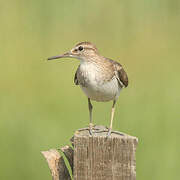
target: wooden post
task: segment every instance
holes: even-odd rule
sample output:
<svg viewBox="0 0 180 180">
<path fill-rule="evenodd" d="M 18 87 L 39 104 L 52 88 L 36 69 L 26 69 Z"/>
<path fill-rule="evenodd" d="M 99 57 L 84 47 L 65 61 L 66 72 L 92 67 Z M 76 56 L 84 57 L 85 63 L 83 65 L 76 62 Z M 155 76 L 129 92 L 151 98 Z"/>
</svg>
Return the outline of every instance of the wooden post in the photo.
<svg viewBox="0 0 180 180">
<path fill-rule="evenodd" d="M 103 126 L 96 126 L 94 131 L 93 136 L 90 136 L 88 130 L 79 130 L 75 132 L 73 140 L 74 152 L 68 148 L 60 148 L 64 153 L 69 161 L 73 171 L 73 179 L 76 180 L 136 180 L 136 163 L 135 156 L 136 148 L 138 140 L 137 138 L 123 133 L 118 132 L 112 133 L 109 138 L 106 137 L 107 133 L 107 129 Z M 57 172 L 65 173 L 62 177 L 65 176 L 69 179 L 69 176 L 66 171 L 62 171 L 58 170 Z M 74 157 L 74 164 L 72 162 Z M 60 175 L 55 176 L 61 177 Z M 61 178 L 57 179 L 61 180 Z"/>
<path fill-rule="evenodd" d="M 116 133 L 112 133 L 110 138 L 106 138 L 107 132 L 95 133 L 93 137 L 89 135 L 88 131 L 81 131 L 74 134 L 74 180 L 136 180 L 136 167 L 135 154 L 137 142 L 137 138 L 120 132 Z M 101 132 L 105 127 L 99 127 Z"/>
</svg>

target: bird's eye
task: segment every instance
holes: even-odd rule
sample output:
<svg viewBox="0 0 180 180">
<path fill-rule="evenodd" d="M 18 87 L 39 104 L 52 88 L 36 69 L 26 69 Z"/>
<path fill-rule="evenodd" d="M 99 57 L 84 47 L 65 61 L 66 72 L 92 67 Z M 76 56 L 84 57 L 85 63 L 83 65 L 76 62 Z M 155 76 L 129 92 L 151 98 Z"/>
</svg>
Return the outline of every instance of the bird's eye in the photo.
<svg viewBox="0 0 180 180">
<path fill-rule="evenodd" d="M 82 46 L 79 46 L 78 50 L 81 51 L 84 49 Z"/>
</svg>

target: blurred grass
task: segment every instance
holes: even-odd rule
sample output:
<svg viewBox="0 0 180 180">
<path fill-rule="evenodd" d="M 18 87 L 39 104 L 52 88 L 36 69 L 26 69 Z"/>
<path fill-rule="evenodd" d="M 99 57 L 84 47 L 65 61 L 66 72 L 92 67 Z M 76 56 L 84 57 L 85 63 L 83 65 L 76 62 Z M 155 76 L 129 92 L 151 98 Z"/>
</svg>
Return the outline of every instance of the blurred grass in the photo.
<svg viewBox="0 0 180 180">
<path fill-rule="evenodd" d="M 179 111 L 180 103 L 180 69 L 180 53 L 179 49 L 180 37 L 180 4 L 179 0 L 125 1 L 89 1 L 55 0 L 51 1 L 43 0 L 35 1 L 9 0 L 0 2 L 0 81 L 1 85 L 0 92 L 0 136 L 1 148 L 0 179 L 28 179 L 50 179 L 50 174 L 47 165 L 39 151 L 67 144 L 74 130 L 86 126 L 88 122 L 87 100 L 79 88 L 73 84 L 73 78 L 79 61 L 71 59 L 51 62 L 47 62 L 46 58 L 66 51 L 74 46 L 78 42 L 87 40 L 95 43 L 103 55 L 121 62 L 128 73 L 130 81 L 129 87 L 122 92 L 117 105 L 113 128 L 139 137 L 139 142 L 137 153 L 137 180 L 162 179 L 166 180 L 179 178 L 180 155 L 179 151 L 180 145 L 178 138 L 180 134 L 180 115 Z M 94 103 L 94 123 L 109 125 L 111 103 Z"/>
</svg>

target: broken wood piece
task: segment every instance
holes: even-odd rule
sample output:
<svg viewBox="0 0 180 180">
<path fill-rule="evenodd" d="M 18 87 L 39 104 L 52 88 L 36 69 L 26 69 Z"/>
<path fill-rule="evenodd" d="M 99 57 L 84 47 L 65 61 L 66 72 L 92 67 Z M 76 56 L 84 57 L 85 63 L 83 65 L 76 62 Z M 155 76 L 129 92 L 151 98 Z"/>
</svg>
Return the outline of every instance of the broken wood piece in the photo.
<svg viewBox="0 0 180 180">
<path fill-rule="evenodd" d="M 66 166 L 63 158 L 60 154 L 56 149 L 51 149 L 47 151 L 43 151 L 41 152 L 44 156 L 48 163 L 48 165 L 50 169 L 53 180 L 71 180 L 71 178 L 68 170 Z"/>
<path fill-rule="evenodd" d="M 72 172 L 73 174 L 73 164 L 74 154 L 74 150 L 71 148 L 73 147 L 71 147 L 67 145 L 68 146 L 65 146 L 59 149 L 64 153 L 64 154 L 68 161 L 70 165 Z"/>
</svg>

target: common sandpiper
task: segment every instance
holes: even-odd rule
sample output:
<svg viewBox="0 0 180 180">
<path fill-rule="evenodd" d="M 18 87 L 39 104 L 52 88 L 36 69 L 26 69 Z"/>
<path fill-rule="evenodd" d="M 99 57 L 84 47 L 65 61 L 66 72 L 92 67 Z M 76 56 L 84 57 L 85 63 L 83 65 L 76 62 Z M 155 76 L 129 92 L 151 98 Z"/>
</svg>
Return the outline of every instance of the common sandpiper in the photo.
<svg viewBox="0 0 180 180">
<path fill-rule="evenodd" d="M 92 107 L 91 100 L 102 102 L 113 101 L 111 112 L 110 126 L 107 132 L 107 136 L 110 136 L 112 132 L 112 128 L 116 102 L 122 89 L 128 86 L 128 77 L 126 73 L 121 64 L 115 61 L 100 55 L 95 45 L 89 42 L 80 42 L 76 46 L 69 51 L 61 55 L 59 55 L 48 58 L 48 60 L 63 58 L 75 58 L 81 61 L 78 67 L 74 77 L 74 81 L 75 85 L 79 85 L 87 97 L 88 99 L 88 104 L 90 120 L 89 127 L 88 129 L 91 135 L 93 134 L 92 113 L 93 105 Z"/>
</svg>

